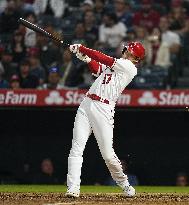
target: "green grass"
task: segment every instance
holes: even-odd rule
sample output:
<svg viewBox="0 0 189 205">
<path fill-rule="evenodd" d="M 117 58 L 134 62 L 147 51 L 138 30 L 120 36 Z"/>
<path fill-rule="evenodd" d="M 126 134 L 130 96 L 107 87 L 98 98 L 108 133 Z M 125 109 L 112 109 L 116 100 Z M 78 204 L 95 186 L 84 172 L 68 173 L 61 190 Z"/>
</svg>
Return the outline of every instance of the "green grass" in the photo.
<svg viewBox="0 0 189 205">
<path fill-rule="evenodd" d="M 66 187 L 61 185 L 49 185 L 51 186 L 45 185 L 0 185 L 0 192 L 39 192 L 43 193 L 56 192 L 56 193 L 60 192 L 64 192 L 66 191 Z M 137 192 L 140 193 L 144 193 L 142 192 L 149 193 L 189 193 L 189 187 L 174 187 L 166 186 L 168 187 L 154 186 L 138 186 L 136 187 L 135 187 Z M 118 187 L 114 186 L 81 186 L 81 192 L 86 193 L 120 193 L 121 191 L 122 190 Z"/>
</svg>

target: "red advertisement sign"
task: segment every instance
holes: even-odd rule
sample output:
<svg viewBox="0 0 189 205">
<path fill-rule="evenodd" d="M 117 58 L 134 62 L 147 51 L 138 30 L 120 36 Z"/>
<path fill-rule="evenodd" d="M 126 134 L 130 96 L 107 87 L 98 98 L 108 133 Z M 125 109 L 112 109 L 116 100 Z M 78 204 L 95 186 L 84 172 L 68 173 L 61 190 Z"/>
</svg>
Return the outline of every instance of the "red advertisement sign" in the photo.
<svg viewBox="0 0 189 205">
<path fill-rule="evenodd" d="M 0 89 L 0 106 L 78 106 L 81 102 L 85 96 L 86 90 L 27 90 L 8 90 Z M 125 90 L 120 97 L 117 102 L 117 106 L 126 107 L 185 107 L 189 106 L 189 90 Z"/>
</svg>

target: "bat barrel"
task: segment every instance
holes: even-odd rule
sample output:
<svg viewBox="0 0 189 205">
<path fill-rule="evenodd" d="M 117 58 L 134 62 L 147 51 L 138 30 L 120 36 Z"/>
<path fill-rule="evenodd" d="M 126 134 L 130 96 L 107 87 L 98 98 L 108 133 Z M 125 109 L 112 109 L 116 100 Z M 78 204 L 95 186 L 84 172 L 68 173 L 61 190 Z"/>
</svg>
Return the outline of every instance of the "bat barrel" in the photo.
<svg viewBox="0 0 189 205">
<path fill-rule="evenodd" d="M 52 34 L 48 32 L 36 25 L 22 18 L 21 18 L 17 21 L 22 24 L 28 28 L 34 31 L 42 34 L 48 37 L 61 44 L 63 44 L 69 46 L 68 44 L 65 44 L 63 40 L 58 37 L 54 34 Z"/>
</svg>

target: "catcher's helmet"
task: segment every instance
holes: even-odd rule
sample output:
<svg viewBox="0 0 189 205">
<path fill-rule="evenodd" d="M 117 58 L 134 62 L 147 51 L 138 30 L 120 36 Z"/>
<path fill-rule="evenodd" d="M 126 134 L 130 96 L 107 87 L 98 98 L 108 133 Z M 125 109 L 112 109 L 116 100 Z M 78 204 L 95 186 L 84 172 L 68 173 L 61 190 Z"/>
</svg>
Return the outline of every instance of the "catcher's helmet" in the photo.
<svg viewBox="0 0 189 205">
<path fill-rule="evenodd" d="M 122 53 L 123 55 L 125 51 L 129 51 L 131 53 L 135 56 L 141 58 L 139 59 L 143 59 L 145 55 L 145 49 L 141 43 L 139 42 L 130 42 L 127 46 L 126 45 L 122 51 Z"/>
</svg>

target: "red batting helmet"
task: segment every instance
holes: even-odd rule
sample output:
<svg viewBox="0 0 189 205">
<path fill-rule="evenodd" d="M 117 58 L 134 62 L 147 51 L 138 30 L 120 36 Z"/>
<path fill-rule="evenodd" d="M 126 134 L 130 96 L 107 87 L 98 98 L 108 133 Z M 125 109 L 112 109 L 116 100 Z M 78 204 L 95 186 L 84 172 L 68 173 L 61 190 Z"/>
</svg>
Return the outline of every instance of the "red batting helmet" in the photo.
<svg viewBox="0 0 189 205">
<path fill-rule="evenodd" d="M 145 55 L 145 49 L 141 43 L 139 42 L 131 42 L 126 46 L 125 47 L 122 52 L 123 54 L 126 50 L 128 51 L 135 56 L 141 58 L 139 59 L 143 59 Z"/>
</svg>

